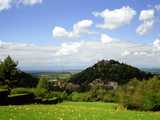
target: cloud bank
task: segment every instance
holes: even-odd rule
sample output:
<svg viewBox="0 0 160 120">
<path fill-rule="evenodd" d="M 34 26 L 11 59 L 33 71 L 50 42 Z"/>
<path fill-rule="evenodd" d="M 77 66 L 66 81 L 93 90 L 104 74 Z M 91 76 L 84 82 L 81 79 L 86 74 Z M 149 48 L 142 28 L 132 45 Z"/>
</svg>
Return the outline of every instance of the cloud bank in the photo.
<svg viewBox="0 0 160 120">
<path fill-rule="evenodd" d="M 101 59 L 115 59 L 120 61 L 123 62 L 141 67 L 145 66 L 150 67 L 160 67 L 160 60 L 159 62 L 160 56 L 160 40 L 156 39 L 153 45 L 145 45 L 137 43 L 128 42 L 121 40 L 114 40 L 112 37 L 112 42 L 108 42 L 108 37 L 103 37 L 96 41 L 81 41 L 77 42 L 63 43 L 59 46 L 40 46 L 31 44 L 9 43 L 0 41 L 0 59 L 2 60 L 8 55 L 12 56 L 14 59 L 19 61 L 20 68 L 21 67 L 25 69 L 44 69 L 45 66 L 49 69 L 66 68 L 64 69 L 75 68 L 79 68 L 90 65 Z M 102 43 L 102 38 L 107 41 L 103 42 Z M 154 62 L 152 61 L 154 58 Z"/>
</svg>

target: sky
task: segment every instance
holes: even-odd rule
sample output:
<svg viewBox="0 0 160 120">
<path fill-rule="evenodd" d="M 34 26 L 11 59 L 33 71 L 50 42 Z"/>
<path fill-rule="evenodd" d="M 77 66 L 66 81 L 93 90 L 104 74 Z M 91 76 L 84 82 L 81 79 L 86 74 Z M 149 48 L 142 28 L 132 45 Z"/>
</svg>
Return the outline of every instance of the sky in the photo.
<svg viewBox="0 0 160 120">
<path fill-rule="evenodd" d="M 4 58 L 9 55 L 15 60 L 19 62 L 19 68 L 26 70 L 48 70 L 81 69 L 91 65 L 102 59 L 113 59 L 142 68 L 160 68 L 160 0 L 114 0 L 110 1 L 104 0 L 99 1 L 99 0 L 47 0 L 0 0 L 0 59 L 2 62 Z"/>
</svg>

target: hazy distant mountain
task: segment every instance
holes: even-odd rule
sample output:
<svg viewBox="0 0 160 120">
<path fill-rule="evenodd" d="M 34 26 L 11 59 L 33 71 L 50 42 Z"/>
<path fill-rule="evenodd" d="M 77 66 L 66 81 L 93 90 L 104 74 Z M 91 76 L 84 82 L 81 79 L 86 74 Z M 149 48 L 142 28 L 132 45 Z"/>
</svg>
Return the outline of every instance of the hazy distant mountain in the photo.
<svg viewBox="0 0 160 120">
<path fill-rule="evenodd" d="M 142 70 L 146 72 L 150 72 L 154 74 L 160 74 L 160 68 L 142 68 Z"/>
</svg>

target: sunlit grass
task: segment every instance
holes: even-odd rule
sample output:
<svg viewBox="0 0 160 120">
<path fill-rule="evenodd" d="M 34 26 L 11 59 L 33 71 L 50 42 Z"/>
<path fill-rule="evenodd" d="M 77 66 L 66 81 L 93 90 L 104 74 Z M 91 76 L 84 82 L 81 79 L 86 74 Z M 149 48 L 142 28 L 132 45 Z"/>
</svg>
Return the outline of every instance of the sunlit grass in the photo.
<svg viewBox="0 0 160 120">
<path fill-rule="evenodd" d="M 121 109 L 115 104 L 110 103 L 92 102 L 65 102 L 60 104 L 54 105 L 32 105 L 12 106 L 1 106 L 0 109 L 0 120 L 160 120 L 160 112 L 148 112 L 132 111 L 128 111 L 125 109 Z"/>
</svg>

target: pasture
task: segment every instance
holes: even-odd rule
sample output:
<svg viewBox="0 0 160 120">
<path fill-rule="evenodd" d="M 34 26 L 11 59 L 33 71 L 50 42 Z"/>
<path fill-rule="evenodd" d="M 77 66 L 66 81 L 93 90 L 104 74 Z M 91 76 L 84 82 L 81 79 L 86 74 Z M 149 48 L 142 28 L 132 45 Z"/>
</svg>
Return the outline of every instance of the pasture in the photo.
<svg viewBox="0 0 160 120">
<path fill-rule="evenodd" d="M 119 105 L 111 103 L 93 102 L 62 102 L 64 103 L 53 105 L 28 105 L 8 106 L 0 106 L 0 120 L 160 120 L 160 112 L 148 112 L 134 111 L 130 111 L 118 106 Z"/>
</svg>

